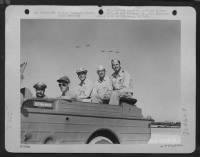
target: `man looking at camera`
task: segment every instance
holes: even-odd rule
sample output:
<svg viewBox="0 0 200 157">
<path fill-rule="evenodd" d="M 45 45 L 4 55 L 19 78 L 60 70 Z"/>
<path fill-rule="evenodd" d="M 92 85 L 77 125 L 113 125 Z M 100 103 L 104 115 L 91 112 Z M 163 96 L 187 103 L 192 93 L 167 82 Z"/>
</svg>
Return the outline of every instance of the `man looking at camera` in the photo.
<svg viewBox="0 0 200 157">
<path fill-rule="evenodd" d="M 77 95 L 79 100 L 85 102 L 90 102 L 91 100 L 90 98 L 93 87 L 92 82 L 88 79 L 87 78 L 87 72 L 89 71 L 85 70 L 87 69 L 81 68 L 75 73 L 77 73 L 79 80 L 80 78 L 80 83 L 78 84 Z"/>
<path fill-rule="evenodd" d="M 45 90 L 47 87 L 47 85 L 41 82 L 36 83 L 33 87 L 35 88 L 36 92 L 36 98 L 47 98 L 45 94 Z"/>
<path fill-rule="evenodd" d="M 125 70 L 121 68 L 121 65 L 120 60 L 114 59 L 112 59 L 111 62 L 112 68 L 114 71 L 110 78 L 112 82 L 113 89 L 109 104 L 118 105 L 119 103 L 120 97 L 126 97 L 131 98 L 133 94 L 132 85 L 132 79 L 129 73 Z"/>
<path fill-rule="evenodd" d="M 107 77 L 106 76 L 106 70 L 101 64 L 97 69 L 97 73 L 99 78 L 98 79 L 95 83 L 91 96 L 92 100 L 92 102 L 97 103 L 104 103 L 105 101 L 109 101 L 112 89 L 112 85 L 111 80 Z"/>
<path fill-rule="evenodd" d="M 64 76 L 62 77 L 57 80 L 59 88 L 60 88 L 61 94 L 60 98 L 65 99 L 70 99 L 68 100 L 76 99 L 76 95 L 69 89 L 70 80 L 68 76 Z"/>
</svg>

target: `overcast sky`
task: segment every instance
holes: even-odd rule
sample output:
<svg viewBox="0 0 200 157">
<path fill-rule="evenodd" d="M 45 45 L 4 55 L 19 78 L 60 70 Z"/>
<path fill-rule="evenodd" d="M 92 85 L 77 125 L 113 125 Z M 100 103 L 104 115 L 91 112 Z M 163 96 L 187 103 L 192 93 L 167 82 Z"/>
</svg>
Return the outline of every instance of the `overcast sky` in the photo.
<svg viewBox="0 0 200 157">
<path fill-rule="evenodd" d="M 100 64 L 106 67 L 107 76 L 111 75 L 112 71 L 110 62 L 112 58 L 118 58 L 121 60 L 122 68 L 128 71 L 133 76 L 134 96 L 138 101 L 137 106 L 141 108 L 144 116 L 150 115 L 156 120 L 166 120 L 179 121 L 178 109 L 180 109 L 180 21 L 142 20 L 38 20 L 25 19 L 21 21 L 21 63 L 25 61 L 29 63 L 24 74 L 25 78 L 22 85 L 28 87 L 35 94 L 33 86 L 36 82 L 41 81 L 47 83 L 46 95 L 49 97 L 58 97 L 60 93 L 56 80 L 63 75 L 69 76 L 72 82 L 71 86 L 74 87 L 79 81 L 76 74 L 76 70 L 81 67 L 88 68 L 88 78 L 94 82 L 97 80 L 96 68 Z"/>
</svg>

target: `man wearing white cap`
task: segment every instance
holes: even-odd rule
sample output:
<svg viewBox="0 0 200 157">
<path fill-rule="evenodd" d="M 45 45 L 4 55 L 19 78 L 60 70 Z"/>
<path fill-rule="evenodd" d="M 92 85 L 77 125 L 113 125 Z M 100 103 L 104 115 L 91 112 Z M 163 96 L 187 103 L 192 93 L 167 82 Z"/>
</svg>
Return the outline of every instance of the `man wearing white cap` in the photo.
<svg viewBox="0 0 200 157">
<path fill-rule="evenodd" d="M 112 89 L 112 85 L 111 80 L 107 77 L 105 76 L 106 72 L 106 70 L 101 64 L 97 69 L 97 73 L 99 78 L 98 79 L 95 83 L 91 96 L 92 100 L 92 102 L 97 103 L 104 103 L 105 101 L 109 101 Z"/>
<path fill-rule="evenodd" d="M 90 102 L 91 100 L 90 98 L 93 87 L 93 86 L 92 82 L 88 79 L 87 78 L 87 72 L 89 71 L 85 70 L 87 69 L 81 68 L 76 72 L 78 76 L 78 78 L 79 78 L 81 82 L 78 85 L 77 96 L 79 100 L 80 98 L 80 101 L 86 102 Z"/>
<path fill-rule="evenodd" d="M 36 98 L 47 98 L 47 96 L 45 94 L 45 90 L 47 87 L 47 85 L 41 82 L 36 83 L 33 87 L 35 88 L 36 92 Z"/>
<path fill-rule="evenodd" d="M 132 79 L 129 73 L 125 70 L 121 68 L 120 60 L 114 59 L 111 60 L 112 68 L 114 71 L 110 78 L 112 82 L 113 90 L 110 100 L 109 104 L 118 105 L 119 103 L 120 97 L 132 97 L 133 93 L 132 83 Z"/>
</svg>

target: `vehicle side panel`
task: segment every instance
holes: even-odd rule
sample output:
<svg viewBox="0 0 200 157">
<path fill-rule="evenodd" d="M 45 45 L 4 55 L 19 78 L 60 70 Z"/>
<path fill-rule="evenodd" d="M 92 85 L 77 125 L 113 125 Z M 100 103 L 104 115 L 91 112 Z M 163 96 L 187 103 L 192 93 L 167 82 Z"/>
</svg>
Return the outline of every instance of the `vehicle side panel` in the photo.
<svg viewBox="0 0 200 157">
<path fill-rule="evenodd" d="M 77 143 L 86 143 L 91 134 L 98 130 L 103 129 L 112 130 L 119 139 L 120 143 L 129 143 L 129 142 L 133 143 L 134 141 L 138 143 L 145 143 L 149 140 L 150 136 L 150 128 L 148 128 L 149 121 L 139 120 L 135 120 L 131 119 L 129 120 L 121 118 L 122 119 L 116 118 L 95 117 L 91 116 L 73 116 L 70 114 L 44 113 L 43 110 L 37 112 L 33 109 L 27 109 L 28 114 L 25 117 L 22 113 L 21 121 L 22 121 L 21 125 L 22 131 L 22 144 L 25 134 L 30 135 L 31 133 L 31 138 L 25 143 L 43 143 L 47 137 L 51 137 L 55 139 L 56 143 L 70 143 L 68 144 Z"/>
</svg>

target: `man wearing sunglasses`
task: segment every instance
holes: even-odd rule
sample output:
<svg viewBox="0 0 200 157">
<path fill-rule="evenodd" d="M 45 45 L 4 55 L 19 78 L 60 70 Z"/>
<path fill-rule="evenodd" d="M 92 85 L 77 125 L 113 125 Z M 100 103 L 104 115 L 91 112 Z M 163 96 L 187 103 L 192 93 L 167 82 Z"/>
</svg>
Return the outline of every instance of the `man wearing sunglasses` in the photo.
<svg viewBox="0 0 200 157">
<path fill-rule="evenodd" d="M 70 99 L 68 100 L 76 99 L 76 95 L 69 89 L 70 80 L 68 76 L 64 76 L 62 77 L 57 80 L 58 84 L 59 87 L 62 93 L 61 94 L 60 98 L 65 99 Z"/>
</svg>

